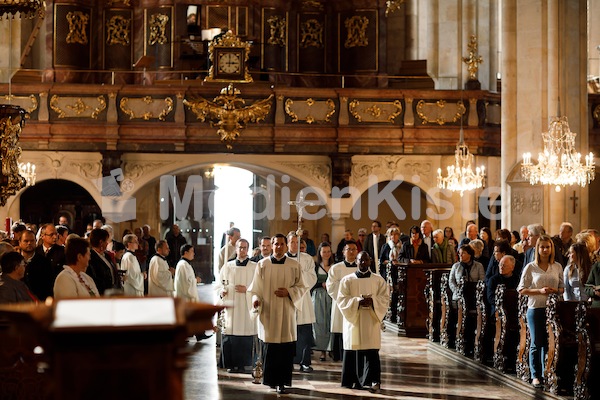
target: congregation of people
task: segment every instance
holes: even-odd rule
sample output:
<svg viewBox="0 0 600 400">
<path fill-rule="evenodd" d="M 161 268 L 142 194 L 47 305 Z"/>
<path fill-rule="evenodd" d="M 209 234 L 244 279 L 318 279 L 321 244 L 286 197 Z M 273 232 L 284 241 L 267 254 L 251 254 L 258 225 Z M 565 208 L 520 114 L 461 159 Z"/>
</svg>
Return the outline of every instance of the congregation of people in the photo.
<svg viewBox="0 0 600 400">
<path fill-rule="evenodd" d="M 281 394 L 292 385 L 293 370 L 305 373 L 314 372 L 313 357 L 342 363 L 341 385 L 353 389 L 366 389 L 377 394 L 381 389 L 381 366 L 379 360 L 382 323 L 395 299 L 387 278 L 396 265 L 428 263 L 451 265 L 448 283 L 454 303 L 458 299 L 458 283 L 485 281 L 488 302 L 493 310 L 495 290 L 500 283 L 528 297 L 527 323 L 531 338 L 529 360 L 533 387 L 543 387 L 543 361 L 548 347 L 545 310 L 547 296 L 552 293 L 562 294 L 565 300 L 588 301 L 600 307 L 600 233 L 592 228 L 575 234 L 572 224 L 564 222 L 556 235 L 550 236 L 540 224 L 523 225 L 518 232 L 500 228 L 493 234 L 487 226 L 479 230 L 474 221 L 469 221 L 457 239 L 451 227 L 436 229 L 428 219 L 410 227 L 405 235 L 397 222 L 389 221 L 383 231 L 381 221 L 373 220 L 370 233 L 359 228 L 357 240 L 348 228 L 335 248 L 324 233 L 317 247 L 306 231 L 261 237 L 255 247 L 233 226 L 226 232 L 218 260 L 218 271 L 215 287 L 219 302 L 228 306 L 219 318 L 219 366 L 231 373 L 249 373 L 260 360 L 264 369 L 263 382 Z M 47 299 L 120 295 L 133 296 L 174 296 L 193 302 L 198 300 L 197 284 L 202 280 L 191 266 L 196 254 L 175 223 L 160 241 L 151 236 L 149 225 L 125 233 L 121 241 L 114 240 L 112 227 L 97 220 L 82 237 L 70 232 L 67 221 L 42 225 L 39 229 L 22 223 L 13 224 L 10 235 L 0 243 L 2 274 L 0 284 L 0 303 L 43 302 Z M 396 322 L 395 308 L 391 307 L 390 320 Z M 211 336 L 200 332 L 195 338 L 201 340 Z"/>
</svg>

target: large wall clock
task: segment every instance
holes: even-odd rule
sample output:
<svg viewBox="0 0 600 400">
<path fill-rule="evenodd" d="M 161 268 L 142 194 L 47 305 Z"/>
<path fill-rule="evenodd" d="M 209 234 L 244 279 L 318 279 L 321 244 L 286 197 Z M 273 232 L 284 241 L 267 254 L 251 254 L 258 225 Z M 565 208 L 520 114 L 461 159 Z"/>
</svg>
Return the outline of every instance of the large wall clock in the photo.
<svg viewBox="0 0 600 400">
<path fill-rule="evenodd" d="M 212 41 L 209 45 L 209 56 L 211 63 L 208 75 L 204 80 L 208 82 L 212 81 L 219 82 L 243 82 L 248 83 L 254 81 L 248 71 L 247 64 L 251 45 L 247 42 L 241 40 L 229 30 L 225 35 Z"/>
</svg>

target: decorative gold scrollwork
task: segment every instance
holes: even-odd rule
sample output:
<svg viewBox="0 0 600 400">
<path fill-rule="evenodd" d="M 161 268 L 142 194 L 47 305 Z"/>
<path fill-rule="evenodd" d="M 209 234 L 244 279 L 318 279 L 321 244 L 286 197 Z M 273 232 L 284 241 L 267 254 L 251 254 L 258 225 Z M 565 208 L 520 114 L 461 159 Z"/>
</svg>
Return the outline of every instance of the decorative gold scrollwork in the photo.
<svg viewBox="0 0 600 400">
<path fill-rule="evenodd" d="M 286 43 L 286 19 L 280 16 L 272 16 L 267 19 L 267 21 L 269 24 L 270 32 L 270 36 L 267 41 L 268 44 L 274 45 L 278 45 L 284 47 Z"/>
<path fill-rule="evenodd" d="M 335 103 L 331 98 L 324 101 L 316 101 L 310 97 L 304 101 L 305 106 L 300 101 L 298 106 L 296 105 L 293 99 L 288 98 L 285 102 L 285 113 L 290 116 L 292 122 L 298 122 L 300 119 L 309 124 L 317 122 L 331 122 L 331 118 L 335 113 Z M 322 118 L 315 117 L 316 113 L 325 114 Z M 301 116 L 297 115 L 300 113 L 304 115 Z M 297 109 L 292 109 L 295 105 Z"/>
<path fill-rule="evenodd" d="M 156 13 L 151 15 L 149 25 L 149 37 L 148 44 L 151 45 L 159 44 L 163 45 L 168 43 L 168 39 L 166 35 L 166 30 L 167 24 L 169 20 L 169 16 L 165 14 Z"/>
<path fill-rule="evenodd" d="M 89 20 L 89 14 L 85 14 L 81 11 L 76 11 L 67 13 L 66 18 L 69 24 L 69 31 L 66 38 L 66 42 L 70 44 L 76 43 L 83 44 L 88 44 L 88 40 L 86 31 Z"/>
<path fill-rule="evenodd" d="M 25 118 L 28 119 L 31 117 L 28 115 L 38 109 L 39 103 L 37 98 L 34 94 L 27 96 L 16 96 L 12 94 L 8 95 L 1 96 L 10 104 L 17 105 L 21 107 L 26 110 Z"/>
<path fill-rule="evenodd" d="M 108 45 L 112 45 L 119 44 L 124 46 L 129 45 L 130 41 L 130 29 L 131 19 L 125 17 L 121 15 L 113 15 L 107 23 L 107 36 L 106 41 Z"/>
<path fill-rule="evenodd" d="M 434 103 L 428 102 L 421 100 L 417 103 L 416 110 L 417 114 L 422 121 L 422 124 L 431 123 L 437 123 L 439 126 L 449 122 L 457 122 L 466 113 L 466 109 L 462 101 L 462 100 L 457 101 L 453 110 L 446 107 L 446 101 L 442 100 L 439 100 Z"/>
<path fill-rule="evenodd" d="M 469 80 L 477 80 L 477 73 L 479 64 L 483 63 L 483 59 L 477 52 L 477 47 L 478 47 L 476 35 L 471 35 L 470 40 L 468 45 L 469 55 L 468 57 L 463 57 L 463 62 L 467 64 L 469 75 Z"/>
<path fill-rule="evenodd" d="M 322 11 L 324 8 L 323 4 L 318 0 L 303 0 L 302 3 L 302 9 L 308 9 L 313 8 Z"/>
<path fill-rule="evenodd" d="M 241 130 L 245 128 L 247 123 L 252 122 L 259 122 L 265 119 L 269 113 L 272 105 L 271 102 L 273 98 L 272 93 L 268 98 L 254 102 L 252 105 L 246 106 L 245 100 L 237 96 L 242 93 L 232 85 L 234 84 L 230 84 L 221 90 L 220 95 L 215 97 L 212 102 L 201 97 L 196 99 L 190 100 L 184 99 L 183 102 L 196 116 L 200 122 L 209 121 L 212 126 L 218 128 L 217 133 L 222 141 L 228 149 L 232 149 L 232 144 L 241 134 Z"/>
<path fill-rule="evenodd" d="M 359 122 L 388 122 L 392 124 L 395 123 L 395 118 L 402 114 L 402 104 L 400 100 L 396 100 L 392 102 L 384 102 L 362 101 L 362 109 L 361 107 L 361 101 L 355 99 L 349 103 L 349 110 L 353 117 Z"/>
<path fill-rule="evenodd" d="M 115 4 L 120 2 L 121 3 L 126 6 L 130 6 L 130 0 L 108 0 L 108 5 L 109 7 L 114 5 Z"/>
<path fill-rule="evenodd" d="M 69 100 L 57 95 L 53 95 L 50 101 L 50 108 L 57 113 L 58 119 L 66 118 L 89 117 L 96 120 L 101 112 L 106 109 L 106 98 L 102 94 L 94 99 L 98 102 L 98 106 L 94 108 L 88 105 L 85 100 L 90 100 L 94 98 L 78 98 L 71 104 L 65 102 Z"/>
<path fill-rule="evenodd" d="M 322 24 L 318 20 L 314 19 L 309 19 L 301 24 L 301 34 L 300 47 L 303 48 L 313 47 L 322 48 L 324 47 L 323 38 L 323 32 L 324 30 Z"/>
<path fill-rule="evenodd" d="M 121 111 L 125 114 L 129 116 L 129 119 L 142 119 L 147 121 L 154 118 L 157 118 L 161 121 L 165 121 L 167 116 L 173 109 L 174 100 L 170 97 L 164 98 L 164 107 L 161 109 L 161 104 L 157 102 L 150 96 L 144 96 L 146 97 L 131 99 L 127 97 L 122 97 L 119 104 Z M 158 117 L 155 116 L 158 112 Z"/>
<path fill-rule="evenodd" d="M 8 198 L 24 187 L 26 183 L 24 178 L 20 176 L 19 171 L 18 161 L 21 154 L 21 149 L 18 142 L 24 120 L 25 110 L 18 106 L 10 105 L 0 105 L 0 147 L 1 177 L 2 185 L 0 185 L 0 206 L 5 206 Z"/>
<path fill-rule="evenodd" d="M 345 48 L 360 47 L 364 47 L 368 46 L 367 28 L 369 23 L 368 17 L 362 16 L 354 16 L 345 20 L 344 25 L 347 31 L 347 36 L 344 44 Z"/>
</svg>

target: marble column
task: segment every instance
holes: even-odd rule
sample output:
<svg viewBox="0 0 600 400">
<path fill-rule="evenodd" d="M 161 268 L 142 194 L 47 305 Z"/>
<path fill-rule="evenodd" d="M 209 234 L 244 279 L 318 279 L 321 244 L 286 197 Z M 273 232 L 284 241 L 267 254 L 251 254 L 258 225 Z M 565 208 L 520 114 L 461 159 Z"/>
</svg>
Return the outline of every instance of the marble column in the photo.
<svg viewBox="0 0 600 400">
<path fill-rule="evenodd" d="M 519 173 L 522 153 L 530 151 L 535 161 L 543 147 L 541 133 L 548 130 L 549 117 L 559 114 L 569 117 L 570 130 L 578 133 L 576 144 L 577 150 L 586 153 L 588 144 L 586 75 L 587 71 L 587 52 L 586 48 L 587 26 L 586 22 L 587 10 L 586 1 L 533 0 L 525 1 L 508 0 L 503 2 L 502 37 L 502 191 L 503 215 L 502 226 L 515 228 L 523 224 L 538 222 L 543 224 L 549 233 L 556 234 L 562 221 L 571 221 L 576 228 L 587 225 L 587 214 L 580 206 L 574 215 L 567 203 L 573 195 L 573 188 L 556 193 L 554 187 L 530 186 Z M 579 188 L 575 188 L 582 198 L 586 196 Z M 534 216 L 536 210 L 540 212 L 539 216 Z"/>
</svg>

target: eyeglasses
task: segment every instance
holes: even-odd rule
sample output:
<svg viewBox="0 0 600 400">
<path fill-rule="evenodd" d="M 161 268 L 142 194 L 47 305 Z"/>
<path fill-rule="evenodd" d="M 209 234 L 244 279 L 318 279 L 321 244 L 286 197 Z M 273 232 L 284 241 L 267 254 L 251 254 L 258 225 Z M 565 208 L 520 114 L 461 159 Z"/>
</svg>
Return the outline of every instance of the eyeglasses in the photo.
<svg viewBox="0 0 600 400">
<path fill-rule="evenodd" d="M 46 236 L 52 236 L 50 237 L 54 236 L 57 236 L 57 234 L 55 231 L 54 233 L 48 234 L 43 234 Z"/>
<path fill-rule="evenodd" d="M 362 236 L 363 237 L 367 235 L 364 234 L 360 234 L 358 235 L 359 237 Z"/>
</svg>

